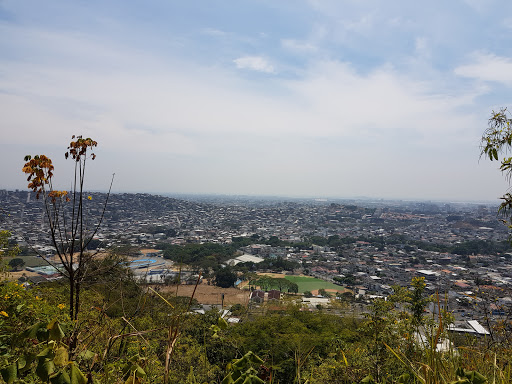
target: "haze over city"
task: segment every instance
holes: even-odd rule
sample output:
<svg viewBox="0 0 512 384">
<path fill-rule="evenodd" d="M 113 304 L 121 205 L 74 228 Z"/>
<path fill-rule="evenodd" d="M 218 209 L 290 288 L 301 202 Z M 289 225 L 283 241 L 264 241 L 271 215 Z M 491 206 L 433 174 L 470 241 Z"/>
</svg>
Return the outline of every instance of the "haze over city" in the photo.
<svg viewBox="0 0 512 384">
<path fill-rule="evenodd" d="M 88 189 L 106 190 L 115 172 L 114 192 L 226 194 L 333 197 L 357 197 L 493 201 L 507 191 L 509 185 L 498 169 L 499 163 L 480 158 L 479 141 L 492 111 L 511 105 L 512 67 L 512 3 L 505 1 L 434 1 L 422 4 L 405 1 L 201 1 L 189 2 L 151 1 L 34 1 L 4 0 L 0 2 L 0 162 L 1 189 L 26 189 L 26 181 L 21 171 L 24 155 L 43 153 L 53 158 L 56 168 L 56 181 L 68 188 L 70 167 L 63 155 L 72 135 L 80 134 L 98 141 L 97 157 L 88 170 Z"/>
</svg>

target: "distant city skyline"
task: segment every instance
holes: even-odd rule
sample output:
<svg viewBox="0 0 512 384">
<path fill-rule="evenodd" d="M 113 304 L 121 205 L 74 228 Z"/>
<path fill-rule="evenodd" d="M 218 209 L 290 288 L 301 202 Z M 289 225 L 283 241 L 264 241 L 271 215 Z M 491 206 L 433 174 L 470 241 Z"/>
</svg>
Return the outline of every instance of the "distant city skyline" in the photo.
<svg viewBox="0 0 512 384">
<path fill-rule="evenodd" d="M 86 135 L 98 141 L 97 159 L 89 164 L 86 189 L 107 190 L 112 172 L 116 174 L 113 191 L 170 194 L 220 194 L 229 195 L 349 198 L 359 196 L 373 198 L 448 201 L 496 201 L 510 188 L 497 163 L 479 157 L 479 141 L 492 111 L 512 105 L 512 3 L 503 0 L 414 3 L 403 0 L 389 2 L 333 0 L 217 2 L 113 1 L 3 0 L 0 4 L 0 162 L 0 189 L 27 189 L 21 169 L 25 154 L 46 154 L 54 160 L 58 188 L 69 188 L 72 165 L 63 155 L 72 135 Z"/>
</svg>

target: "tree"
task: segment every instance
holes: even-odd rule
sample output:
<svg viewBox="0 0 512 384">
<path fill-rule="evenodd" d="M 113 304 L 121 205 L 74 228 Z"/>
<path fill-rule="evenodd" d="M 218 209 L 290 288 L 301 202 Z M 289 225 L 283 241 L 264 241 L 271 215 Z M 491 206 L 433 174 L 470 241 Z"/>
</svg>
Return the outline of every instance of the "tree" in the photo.
<svg viewBox="0 0 512 384">
<path fill-rule="evenodd" d="M 20 258 L 14 258 L 10 260 L 8 264 L 14 271 L 17 271 L 22 268 L 25 264 L 24 260 Z"/>
<path fill-rule="evenodd" d="M 80 307 L 80 296 L 82 285 L 90 274 L 91 266 L 95 253 L 86 251 L 88 246 L 100 227 L 104 216 L 113 181 L 113 176 L 99 217 L 94 218 L 88 216 L 86 212 L 91 196 L 86 196 L 85 189 L 85 182 L 86 166 L 89 159 L 94 160 L 96 156 L 92 151 L 97 146 L 97 142 L 91 139 L 73 136 L 65 154 L 66 159 L 70 158 L 74 164 L 74 175 L 71 185 L 71 191 L 60 191 L 55 189 L 53 184 L 54 168 L 51 159 L 44 155 L 26 156 L 22 172 L 27 174 L 28 188 L 35 192 L 37 199 L 42 198 L 47 221 L 49 226 L 49 233 L 58 258 L 62 266 L 55 265 L 43 255 L 40 255 L 44 260 L 58 269 L 63 276 L 67 279 L 69 287 L 69 315 L 72 320 L 77 320 Z M 70 352 L 76 345 L 78 332 L 76 328 L 70 339 L 69 344 Z"/>
<path fill-rule="evenodd" d="M 10 245 L 9 239 L 11 235 L 10 231 L 4 230 L 0 230 L 0 279 L 7 269 L 4 259 L 5 256 L 10 257 L 14 257 L 19 254 L 20 250 L 19 250 L 18 246 L 14 246 Z"/>
<path fill-rule="evenodd" d="M 284 290 L 282 289 L 288 288 L 289 284 L 289 282 L 287 279 L 283 278 L 275 278 L 273 281 L 273 286 L 277 286 L 277 287 L 281 293 Z"/>
<path fill-rule="evenodd" d="M 297 293 L 298 293 L 299 288 L 297 283 L 288 281 L 288 292 Z"/>
<path fill-rule="evenodd" d="M 426 287 L 425 278 L 423 277 L 413 277 L 411 283 L 411 287 L 412 289 L 408 291 L 407 296 L 407 300 L 409 304 L 409 309 L 412 313 L 412 322 L 415 327 L 418 327 L 424 323 L 423 319 L 425 310 L 426 307 L 431 300 L 425 296 L 424 292 Z"/>
<path fill-rule="evenodd" d="M 487 157 L 492 161 L 501 161 L 500 170 L 504 173 L 509 182 L 512 176 L 512 157 L 504 156 L 501 160 L 499 154 L 507 153 L 512 150 L 512 120 L 507 108 L 502 108 L 497 112 L 493 111 L 488 123 L 488 128 L 485 130 L 481 140 L 481 156 Z M 506 217 L 510 217 L 509 221 L 503 221 L 512 229 L 512 218 L 509 213 L 512 209 L 512 194 L 508 192 L 501 197 L 502 202 L 499 208 L 499 212 Z"/>
<path fill-rule="evenodd" d="M 262 275 L 255 283 L 255 285 L 260 287 L 262 290 L 266 291 L 272 287 L 273 285 L 274 278 L 271 277 L 266 275 Z"/>
<path fill-rule="evenodd" d="M 227 267 L 219 269 L 216 273 L 215 276 L 216 285 L 220 287 L 225 288 L 233 287 L 233 285 L 236 281 L 237 279 L 237 275 L 228 267 Z"/>
</svg>

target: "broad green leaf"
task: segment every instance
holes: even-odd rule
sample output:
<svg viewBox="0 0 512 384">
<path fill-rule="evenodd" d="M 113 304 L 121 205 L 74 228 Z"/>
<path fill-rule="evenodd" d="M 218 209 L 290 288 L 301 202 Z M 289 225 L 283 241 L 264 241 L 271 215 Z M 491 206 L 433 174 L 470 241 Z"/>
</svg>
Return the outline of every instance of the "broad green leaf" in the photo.
<svg viewBox="0 0 512 384">
<path fill-rule="evenodd" d="M 17 367 L 20 371 L 21 370 L 26 367 L 27 363 L 27 358 L 26 360 L 25 356 L 20 356 L 18 359 L 17 363 Z"/>
<path fill-rule="evenodd" d="M 63 331 L 60 326 L 59 322 L 55 319 L 48 325 L 49 335 L 49 339 L 51 340 L 60 341 L 65 335 Z"/>
<path fill-rule="evenodd" d="M 28 328 L 24 331 L 22 332 L 21 336 L 25 338 L 29 338 L 33 339 L 37 338 L 38 331 L 41 329 L 45 330 L 48 323 L 38 322 Z"/>
<path fill-rule="evenodd" d="M 36 360 L 36 355 L 31 353 L 29 353 L 19 358 L 18 363 L 18 370 L 21 372 L 25 371 L 29 369 L 30 369 L 32 362 Z"/>
<path fill-rule="evenodd" d="M 64 371 L 61 371 L 55 376 L 49 379 L 52 384 L 71 384 L 71 380 L 69 375 Z"/>
<path fill-rule="evenodd" d="M 137 367 L 135 371 L 135 372 L 136 377 L 140 377 L 138 378 L 145 377 L 147 375 L 143 368 L 138 365 L 135 367 Z"/>
<path fill-rule="evenodd" d="M 4 381 L 8 384 L 10 384 L 14 382 L 17 378 L 17 367 L 16 363 L 14 363 L 0 370 L 1 375 Z"/>
<path fill-rule="evenodd" d="M 77 364 L 73 363 L 70 366 L 70 372 L 71 384 L 85 384 L 87 383 L 87 379 L 85 376 L 76 365 Z"/>
<path fill-rule="evenodd" d="M 40 358 L 38 364 L 36 368 L 36 373 L 39 378 L 44 381 L 48 381 L 49 380 L 49 376 L 55 371 L 55 366 L 52 360 L 45 358 Z"/>
</svg>

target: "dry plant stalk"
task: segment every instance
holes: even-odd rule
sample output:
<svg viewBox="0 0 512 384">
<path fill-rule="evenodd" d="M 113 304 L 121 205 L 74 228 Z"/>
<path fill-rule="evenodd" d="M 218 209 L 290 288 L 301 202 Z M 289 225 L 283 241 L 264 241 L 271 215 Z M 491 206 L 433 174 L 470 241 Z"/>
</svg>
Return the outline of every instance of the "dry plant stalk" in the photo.
<svg viewBox="0 0 512 384">
<path fill-rule="evenodd" d="M 196 281 L 194 289 L 185 312 L 179 313 L 173 320 L 169 328 L 168 335 L 166 354 L 165 362 L 164 379 L 164 383 L 168 384 L 169 380 L 170 363 L 172 355 L 180 333 L 181 319 L 183 314 L 189 311 L 198 285 L 200 281 L 201 277 L 201 272 Z M 167 300 L 163 300 L 169 305 L 172 306 Z"/>
</svg>

